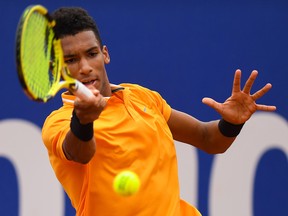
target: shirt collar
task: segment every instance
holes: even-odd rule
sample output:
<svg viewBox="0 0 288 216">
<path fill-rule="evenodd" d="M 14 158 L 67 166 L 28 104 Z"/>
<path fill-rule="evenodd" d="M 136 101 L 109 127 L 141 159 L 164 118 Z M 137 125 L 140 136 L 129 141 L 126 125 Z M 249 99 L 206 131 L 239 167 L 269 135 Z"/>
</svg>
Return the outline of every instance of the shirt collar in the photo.
<svg viewBox="0 0 288 216">
<path fill-rule="evenodd" d="M 66 91 L 61 94 L 63 104 L 68 104 L 72 105 L 74 104 L 75 96 L 68 93 L 68 91 Z M 125 89 L 124 87 L 120 85 L 112 84 L 110 83 L 111 92 L 113 93 L 119 91 L 119 90 L 123 90 Z"/>
</svg>

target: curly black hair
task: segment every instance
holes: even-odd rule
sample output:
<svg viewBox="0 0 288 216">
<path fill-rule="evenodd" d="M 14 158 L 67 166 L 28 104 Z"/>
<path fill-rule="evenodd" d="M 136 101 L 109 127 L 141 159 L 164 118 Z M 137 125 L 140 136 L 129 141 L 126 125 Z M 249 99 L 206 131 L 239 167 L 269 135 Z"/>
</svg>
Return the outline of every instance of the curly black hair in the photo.
<svg viewBox="0 0 288 216">
<path fill-rule="evenodd" d="M 56 21 L 56 25 L 54 28 L 56 35 L 58 38 L 62 38 L 69 35 L 74 35 L 83 31 L 92 30 L 101 47 L 103 46 L 99 30 L 95 21 L 94 20 L 88 13 L 85 9 L 78 7 L 63 7 L 56 9 L 52 14 L 51 12 L 51 17 Z"/>
</svg>

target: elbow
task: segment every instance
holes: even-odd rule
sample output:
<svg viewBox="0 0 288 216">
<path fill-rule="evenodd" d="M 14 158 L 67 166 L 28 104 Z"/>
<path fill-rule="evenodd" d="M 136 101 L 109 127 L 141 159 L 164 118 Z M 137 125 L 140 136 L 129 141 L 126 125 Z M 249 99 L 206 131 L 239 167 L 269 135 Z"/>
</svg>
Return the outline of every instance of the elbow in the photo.
<svg viewBox="0 0 288 216">
<path fill-rule="evenodd" d="M 77 154 L 78 157 L 74 158 L 74 161 L 80 163 L 84 165 L 84 164 L 88 164 L 92 159 L 93 158 L 96 151 L 96 147 L 94 146 L 92 147 L 90 147 L 89 150 L 90 151 L 84 152 Z"/>
<path fill-rule="evenodd" d="M 72 160 L 76 162 L 84 165 L 87 164 L 91 161 L 92 157 L 90 158 L 79 158 Z"/>
<path fill-rule="evenodd" d="M 94 151 L 94 153 L 86 156 L 80 159 L 78 159 L 78 162 L 82 164 L 88 164 L 92 159 L 95 153 Z"/>
<path fill-rule="evenodd" d="M 79 160 L 75 160 L 75 162 L 77 162 L 83 165 L 85 165 L 89 163 L 91 159 L 83 159 Z"/>
<path fill-rule="evenodd" d="M 68 160 L 76 162 L 82 164 L 86 164 L 90 162 L 94 156 L 94 155 L 96 151 L 96 145 L 94 139 L 93 139 L 87 143 L 81 142 L 73 145 L 70 145 L 70 147 L 67 147 L 67 142 L 64 142 L 63 146 L 62 147 L 65 155 Z M 71 146 L 72 146 L 74 147 L 72 148 Z"/>
</svg>

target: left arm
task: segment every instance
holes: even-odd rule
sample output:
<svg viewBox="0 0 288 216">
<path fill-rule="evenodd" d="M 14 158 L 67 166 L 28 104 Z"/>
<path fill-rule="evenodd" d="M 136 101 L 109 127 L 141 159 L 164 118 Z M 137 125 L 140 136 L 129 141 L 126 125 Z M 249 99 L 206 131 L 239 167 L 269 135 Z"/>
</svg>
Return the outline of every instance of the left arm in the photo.
<svg viewBox="0 0 288 216">
<path fill-rule="evenodd" d="M 219 120 L 207 122 L 202 122 L 187 114 L 173 109 L 171 115 L 168 121 L 168 124 L 173 135 L 174 139 L 184 143 L 190 144 L 210 154 L 214 154 L 221 153 L 225 152 L 230 146 L 236 137 L 226 137 L 222 135 L 218 128 L 218 124 Z"/>
</svg>

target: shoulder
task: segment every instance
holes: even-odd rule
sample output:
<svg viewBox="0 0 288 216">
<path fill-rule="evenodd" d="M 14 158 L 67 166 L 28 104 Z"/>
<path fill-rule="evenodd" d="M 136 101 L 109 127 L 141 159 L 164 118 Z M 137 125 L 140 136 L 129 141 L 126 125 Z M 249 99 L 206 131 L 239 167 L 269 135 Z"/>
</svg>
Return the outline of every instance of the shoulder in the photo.
<svg viewBox="0 0 288 216">
<path fill-rule="evenodd" d="M 142 86 L 138 84 L 124 83 L 123 83 L 119 85 L 123 87 L 125 87 L 124 88 L 132 93 L 132 94 L 140 96 L 143 99 L 147 98 L 148 99 L 157 98 L 161 100 L 163 99 L 159 92 L 150 89 L 146 87 Z"/>
<path fill-rule="evenodd" d="M 129 98 L 133 100 L 134 102 L 138 102 L 143 103 L 152 109 L 157 110 L 164 116 L 167 121 L 171 113 L 172 109 L 168 103 L 166 101 L 161 95 L 160 93 L 154 90 L 152 90 L 146 87 L 136 84 L 122 83 L 124 84 L 119 84 L 126 89 L 124 90 L 126 91 L 130 94 Z"/>
<path fill-rule="evenodd" d="M 149 88 L 142 86 L 138 84 L 128 83 L 122 83 L 119 85 L 125 88 L 127 88 L 133 90 L 137 90 L 141 91 L 142 90 L 147 91 L 151 91 Z"/>
</svg>

